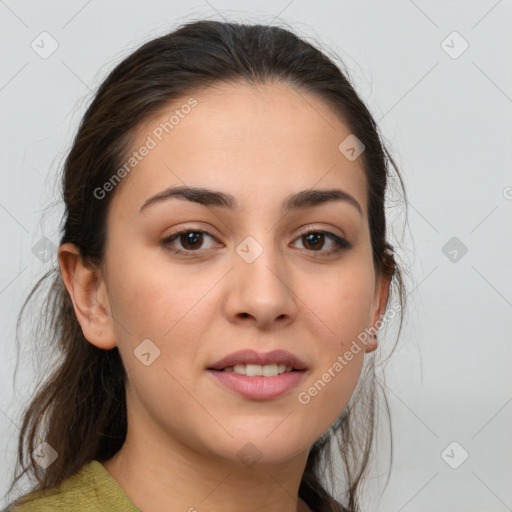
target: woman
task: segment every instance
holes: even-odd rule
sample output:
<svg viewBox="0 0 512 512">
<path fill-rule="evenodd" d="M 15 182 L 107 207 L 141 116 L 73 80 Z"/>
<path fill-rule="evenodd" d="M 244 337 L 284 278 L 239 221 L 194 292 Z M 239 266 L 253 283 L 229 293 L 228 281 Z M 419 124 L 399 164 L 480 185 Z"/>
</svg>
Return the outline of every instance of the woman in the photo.
<svg viewBox="0 0 512 512">
<path fill-rule="evenodd" d="M 377 329 L 398 313 L 403 317 L 404 290 L 400 271 L 386 237 L 385 198 L 390 159 L 372 117 L 340 69 L 319 50 L 284 28 L 197 20 L 145 44 L 117 66 L 105 80 L 85 114 L 65 164 L 62 188 L 66 210 L 57 267 L 44 277 L 53 279 L 46 314 L 51 336 L 62 352 L 62 359 L 32 401 L 24 417 L 19 442 L 18 464 L 27 472 L 39 480 L 31 493 L 10 506 L 9 511 L 60 510 L 359 511 L 358 493 L 372 455 L 377 406 L 374 354 L 378 346 Z M 337 500 L 327 488 L 325 473 L 331 469 L 330 450 L 337 439 L 345 473 L 334 477 L 345 484 L 346 494 Z M 389 300 L 395 286 L 398 303 Z"/>
</svg>

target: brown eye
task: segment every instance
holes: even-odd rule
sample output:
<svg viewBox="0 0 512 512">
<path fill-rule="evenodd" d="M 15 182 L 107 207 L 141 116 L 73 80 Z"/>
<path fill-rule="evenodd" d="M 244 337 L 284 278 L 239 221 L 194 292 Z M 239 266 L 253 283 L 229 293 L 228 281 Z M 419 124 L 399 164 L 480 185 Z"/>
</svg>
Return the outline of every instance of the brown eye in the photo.
<svg viewBox="0 0 512 512">
<path fill-rule="evenodd" d="M 309 233 L 311 234 L 303 235 L 304 240 L 305 238 L 306 243 L 305 245 L 307 249 L 321 249 L 323 246 L 325 242 L 325 235 L 322 233 Z"/>
<path fill-rule="evenodd" d="M 203 247 L 205 241 L 205 237 L 214 240 L 216 239 L 207 232 L 203 230 L 190 228 L 185 228 L 178 231 L 161 241 L 162 245 L 168 250 L 181 255 L 193 255 L 209 249 L 215 244 L 212 244 L 208 247 Z M 311 230 L 303 233 L 297 240 L 302 240 L 304 250 L 313 253 L 317 253 L 321 256 L 328 256 L 336 254 L 342 250 L 351 248 L 352 246 L 348 241 L 328 231 L 315 230 Z M 330 243 L 332 248 L 325 250 L 321 250 Z M 175 245 L 179 243 L 178 247 Z"/>
<path fill-rule="evenodd" d="M 211 247 L 202 247 L 205 240 L 205 236 L 213 239 L 213 236 L 205 231 L 197 229 L 192 229 L 183 229 L 162 240 L 162 244 L 169 250 L 174 249 L 174 253 L 181 254 L 199 252 L 201 248 L 205 250 Z M 175 242 L 179 242 L 181 248 L 175 246 Z"/>
<path fill-rule="evenodd" d="M 179 238 L 180 242 L 185 249 L 190 250 L 194 250 L 200 248 L 203 242 L 203 232 L 188 232 L 184 234 L 180 234 Z"/>
<path fill-rule="evenodd" d="M 313 252 L 317 252 L 328 255 L 336 253 L 344 249 L 348 249 L 352 246 L 347 240 L 338 236 L 331 232 L 315 230 L 311 230 L 311 231 L 303 233 L 298 240 L 303 240 L 304 249 Z M 331 242 L 334 248 L 329 250 L 322 250 L 326 243 L 326 240 Z"/>
</svg>

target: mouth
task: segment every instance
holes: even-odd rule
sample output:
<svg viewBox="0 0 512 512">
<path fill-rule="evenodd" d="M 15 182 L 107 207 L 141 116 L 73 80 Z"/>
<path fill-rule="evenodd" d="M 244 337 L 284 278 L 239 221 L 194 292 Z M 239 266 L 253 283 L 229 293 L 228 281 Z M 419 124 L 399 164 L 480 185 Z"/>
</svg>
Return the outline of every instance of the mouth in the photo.
<svg viewBox="0 0 512 512">
<path fill-rule="evenodd" d="M 228 372 L 233 372 L 242 375 L 246 375 L 250 377 L 262 376 L 269 377 L 274 377 L 284 373 L 307 370 L 305 363 L 293 354 L 283 350 L 276 350 L 266 353 L 261 353 L 251 350 L 241 350 L 227 356 L 211 365 L 208 370 Z"/>
<path fill-rule="evenodd" d="M 256 377 L 260 376 L 267 377 L 275 377 L 282 374 L 297 371 L 306 371 L 304 370 L 299 370 L 287 365 L 274 363 L 265 365 L 251 364 L 237 364 L 233 366 L 228 366 L 222 369 L 209 368 L 209 370 L 221 372 L 233 372 L 240 375 L 245 375 L 249 377 Z"/>
<path fill-rule="evenodd" d="M 266 400 L 278 398 L 297 386 L 307 373 L 307 366 L 297 356 L 285 351 L 278 350 L 264 354 L 249 350 L 243 350 L 229 355 L 207 368 L 208 373 L 212 375 L 218 383 L 245 398 L 255 400 Z"/>
</svg>

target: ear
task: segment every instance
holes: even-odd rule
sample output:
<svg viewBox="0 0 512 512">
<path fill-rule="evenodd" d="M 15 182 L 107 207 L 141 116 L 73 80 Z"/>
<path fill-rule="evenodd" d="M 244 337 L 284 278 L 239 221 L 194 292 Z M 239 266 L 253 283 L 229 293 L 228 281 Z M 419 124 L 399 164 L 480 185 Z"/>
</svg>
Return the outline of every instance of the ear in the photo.
<svg viewBox="0 0 512 512">
<path fill-rule="evenodd" d="M 377 277 L 374 296 L 373 308 L 371 320 L 371 325 L 373 329 L 377 330 L 376 323 L 380 324 L 379 320 L 381 320 L 385 312 L 387 302 L 389 294 L 391 282 L 393 275 L 389 275 L 380 275 Z M 375 350 L 378 345 L 377 338 L 373 337 L 369 337 L 369 340 L 366 345 L 366 352 L 369 353 Z"/>
<path fill-rule="evenodd" d="M 58 253 L 58 259 L 64 283 L 73 303 L 75 313 L 85 338 L 91 343 L 99 348 L 106 350 L 114 348 L 117 344 L 114 336 L 113 323 L 109 313 L 110 309 L 105 283 L 101 274 L 100 270 L 91 268 L 84 263 L 79 250 L 74 244 L 66 243 L 60 246 Z"/>
</svg>

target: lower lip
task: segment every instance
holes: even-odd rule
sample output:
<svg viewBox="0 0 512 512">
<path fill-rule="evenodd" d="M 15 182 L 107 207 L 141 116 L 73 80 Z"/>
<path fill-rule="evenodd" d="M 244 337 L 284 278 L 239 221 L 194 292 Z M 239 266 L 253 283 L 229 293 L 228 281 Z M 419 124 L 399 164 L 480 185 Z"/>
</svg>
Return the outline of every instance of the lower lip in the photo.
<svg viewBox="0 0 512 512">
<path fill-rule="evenodd" d="M 261 376 L 251 377 L 231 372 L 206 370 L 215 378 L 226 387 L 247 398 L 255 400 L 265 400 L 278 398 L 297 386 L 306 374 L 306 371 L 293 371 L 285 373 L 272 377 L 265 377 Z"/>
</svg>

